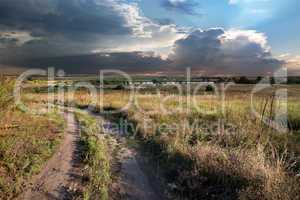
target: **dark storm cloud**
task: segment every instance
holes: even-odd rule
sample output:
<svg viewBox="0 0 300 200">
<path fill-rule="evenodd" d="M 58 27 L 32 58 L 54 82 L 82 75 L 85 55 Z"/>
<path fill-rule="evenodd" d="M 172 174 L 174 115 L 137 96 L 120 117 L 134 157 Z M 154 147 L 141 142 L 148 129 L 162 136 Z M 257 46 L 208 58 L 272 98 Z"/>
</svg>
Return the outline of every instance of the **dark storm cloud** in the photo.
<svg viewBox="0 0 300 200">
<path fill-rule="evenodd" d="M 126 9 L 123 4 L 118 4 L 114 1 L 110 0 L 0 0 L 0 33 L 14 32 L 11 37 L 0 37 L 0 48 L 5 46 L 0 51 L 0 62 L 4 60 L 21 60 L 27 58 L 57 56 L 78 54 L 87 53 L 96 48 L 99 47 L 100 39 L 106 36 L 127 35 L 133 34 L 134 30 L 130 23 L 126 18 L 123 13 Z M 20 39 L 20 32 L 28 34 L 31 38 L 22 42 L 17 43 Z"/>
<path fill-rule="evenodd" d="M 137 4 L 130 4 L 126 1 L 118 0 L 0 0 L 0 66 L 12 66 L 29 68 L 34 67 L 45 68 L 50 66 L 67 70 L 70 73 L 96 73 L 100 69 L 119 69 L 132 72 L 163 71 L 161 72 L 179 71 L 187 67 L 191 67 L 195 70 L 202 71 L 207 74 L 228 74 L 237 73 L 242 74 L 267 73 L 279 68 L 283 62 L 273 58 L 267 45 L 267 41 L 263 34 L 252 31 L 225 31 L 219 28 L 202 31 L 198 30 L 186 35 L 187 29 L 177 27 L 170 19 L 151 20 L 141 15 Z M 195 14 L 196 1 L 186 0 L 164 0 L 163 5 L 168 9 L 183 12 L 187 14 Z M 173 44 L 173 52 L 168 56 L 168 60 L 164 60 L 153 54 L 128 51 L 156 50 L 166 57 Z M 105 53 L 94 54 L 90 52 L 113 52 L 120 51 L 124 53 Z"/>
<path fill-rule="evenodd" d="M 24 30 L 30 30 L 34 36 L 43 36 L 44 34 L 59 33 L 73 35 L 71 34 L 89 33 L 112 34 L 123 34 L 130 33 L 132 30 L 126 25 L 127 23 L 122 15 L 114 10 L 106 1 L 82 0 L 6 0 L 2 0 L 0 3 L 0 24 L 13 28 Z"/>
<path fill-rule="evenodd" d="M 173 53 L 169 55 L 169 59 L 173 61 L 174 66 L 178 69 L 185 67 L 191 67 L 195 70 L 208 74 L 237 74 L 254 75 L 271 73 L 283 66 L 283 62 L 272 57 L 270 52 L 266 44 L 266 39 L 263 34 L 260 34 L 254 31 L 237 31 L 239 30 L 225 31 L 219 28 L 202 31 L 203 30 L 197 30 L 193 32 L 186 37 L 175 42 Z"/>
<path fill-rule="evenodd" d="M 102 69 L 116 69 L 121 70 L 132 73 L 158 72 L 162 70 L 163 67 L 168 65 L 168 61 L 162 60 L 159 56 L 155 56 L 153 52 L 144 53 L 146 52 L 121 52 L 117 53 L 100 53 L 87 55 L 69 56 L 50 58 L 37 59 L 25 60 L 20 61 L 23 65 L 30 66 L 34 68 L 43 68 L 54 67 L 57 69 L 62 69 L 69 73 L 82 73 L 86 74 L 97 73 Z M 14 65 L 18 66 L 19 64 L 17 60 Z"/>
<path fill-rule="evenodd" d="M 200 13 L 195 10 L 198 5 L 198 4 L 196 1 L 192 0 L 163 0 L 162 2 L 162 6 L 168 10 L 181 12 L 182 13 L 190 15 L 201 15 Z"/>
<path fill-rule="evenodd" d="M 5 45 L 13 45 L 17 44 L 18 40 L 19 39 L 14 38 L 2 37 L 0 35 L 0 44 Z"/>
<path fill-rule="evenodd" d="M 92 52 L 123 51 L 130 51 L 141 50 L 140 43 L 149 51 L 149 46 L 154 49 L 158 49 L 163 47 L 172 45 L 173 41 L 177 39 L 180 34 L 177 30 L 176 26 L 172 24 L 161 24 L 142 16 L 137 4 L 121 0 L 0 0 L 0 34 L 15 32 L 9 37 L 0 37 L 0 63 L 6 63 L 23 60 L 31 60 L 37 58 L 57 57 L 66 56 L 88 54 Z"/>
</svg>

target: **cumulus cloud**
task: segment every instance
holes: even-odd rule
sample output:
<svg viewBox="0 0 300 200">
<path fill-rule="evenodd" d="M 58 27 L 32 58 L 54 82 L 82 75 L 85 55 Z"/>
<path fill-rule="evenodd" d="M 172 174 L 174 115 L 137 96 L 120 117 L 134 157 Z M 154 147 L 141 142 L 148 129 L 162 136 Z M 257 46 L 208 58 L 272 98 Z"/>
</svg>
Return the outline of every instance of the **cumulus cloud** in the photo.
<svg viewBox="0 0 300 200">
<path fill-rule="evenodd" d="M 215 29 L 201 30 L 196 30 L 184 38 L 176 41 L 173 49 L 173 53 L 170 54 L 169 58 L 178 69 L 182 67 L 192 67 L 194 70 L 202 72 L 206 74 L 231 74 L 258 75 L 271 73 L 278 69 L 282 66 L 283 62 L 272 57 L 270 50 L 267 44 L 267 39 L 265 35 L 251 30 L 232 30 L 226 31 L 221 28 L 213 28 Z"/>
<path fill-rule="evenodd" d="M 288 75 L 293 76 L 300 76 L 300 58 L 299 54 L 298 56 L 288 54 L 284 54 L 279 56 L 280 59 L 284 59 L 285 61 L 285 67 L 287 68 L 288 74 Z"/>
</svg>

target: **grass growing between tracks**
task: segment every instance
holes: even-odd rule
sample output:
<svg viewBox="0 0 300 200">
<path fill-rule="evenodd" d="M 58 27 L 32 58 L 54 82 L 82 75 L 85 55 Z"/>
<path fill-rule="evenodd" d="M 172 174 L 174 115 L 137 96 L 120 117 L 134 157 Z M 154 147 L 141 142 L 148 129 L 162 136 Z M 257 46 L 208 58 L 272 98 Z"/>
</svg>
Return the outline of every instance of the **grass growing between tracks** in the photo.
<svg viewBox="0 0 300 200">
<path fill-rule="evenodd" d="M 108 145 L 105 140 L 103 135 L 101 135 L 101 129 L 96 119 L 88 114 L 83 112 L 76 112 L 76 117 L 80 124 L 81 134 L 81 145 L 83 146 L 83 150 L 82 155 L 87 168 L 85 173 L 88 178 L 88 182 L 85 189 L 84 194 L 84 199 L 96 199 L 105 200 L 109 199 L 109 187 L 111 183 L 110 159 Z"/>
</svg>

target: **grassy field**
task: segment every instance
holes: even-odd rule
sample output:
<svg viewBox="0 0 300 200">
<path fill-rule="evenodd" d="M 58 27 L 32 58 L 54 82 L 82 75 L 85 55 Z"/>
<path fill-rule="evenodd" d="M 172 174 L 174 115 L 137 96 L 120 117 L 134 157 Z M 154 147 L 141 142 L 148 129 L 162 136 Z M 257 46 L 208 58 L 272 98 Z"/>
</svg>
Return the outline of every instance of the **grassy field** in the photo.
<svg viewBox="0 0 300 200">
<path fill-rule="evenodd" d="M 121 114 L 115 114 L 116 118 L 133 122 L 135 135 L 146 155 L 152 158 L 153 162 L 160 170 L 168 184 L 168 193 L 174 199 L 296 199 L 300 199 L 299 160 L 299 113 L 300 109 L 299 96 L 299 86 L 289 86 L 288 115 L 289 129 L 287 133 L 282 133 L 262 123 L 260 117 L 268 117 L 273 120 L 276 107 L 281 105 L 272 101 L 272 97 L 276 87 L 258 94 L 255 99 L 254 106 L 259 114 L 259 118 L 254 117 L 251 110 L 250 95 L 251 87 L 247 85 L 237 85 L 228 91 L 224 102 L 209 93 L 200 93 L 195 96 L 195 103 L 187 113 L 183 110 L 187 104 L 185 95 L 181 96 L 176 94 L 166 100 L 167 93 L 159 95 L 152 91 L 146 91 L 135 95 L 133 104 Z M 108 91 L 104 96 L 104 103 L 95 105 L 98 110 L 116 110 L 127 104 L 130 98 L 128 91 Z M 80 107 L 86 107 L 92 100 L 86 92 L 78 91 L 72 103 Z M 187 129 L 185 125 L 196 126 L 192 131 Z M 160 103 L 164 102 L 162 110 Z M 176 124 L 176 128 L 169 128 Z M 225 110 L 221 111 L 224 106 Z"/>
<path fill-rule="evenodd" d="M 151 159 L 154 166 L 164 178 L 167 186 L 167 192 L 170 198 L 177 199 L 300 199 L 300 163 L 299 159 L 300 151 L 300 114 L 300 86 L 294 85 L 288 85 L 288 130 L 284 133 L 273 128 L 262 122 L 263 118 L 274 119 L 276 112 L 283 106 L 284 102 L 273 100 L 274 92 L 286 86 L 274 86 L 255 95 L 252 107 L 250 95 L 253 85 L 235 85 L 228 89 L 225 96 L 216 96 L 211 92 L 200 90 L 192 96 L 192 104 L 187 99 L 187 93 L 180 94 L 173 88 L 163 89 L 161 93 L 149 89 L 141 90 L 131 98 L 129 90 L 106 90 L 103 99 L 103 103 L 94 103 L 96 111 L 115 111 L 130 103 L 127 108 L 116 114 L 109 114 L 115 122 L 127 121 L 134 126 L 129 126 L 129 132 L 136 140 L 144 154 Z M 83 114 L 76 114 L 83 131 L 82 140 L 86 147 L 85 155 L 88 168 L 87 176 L 91 179 L 91 185 L 88 186 L 85 194 L 86 198 L 108 198 L 108 193 L 111 175 L 110 170 L 110 156 L 106 142 L 94 136 L 99 131 L 94 121 Z M 92 104 L 95 99 L 86 90 L 78 90 L 72 99 L 70 93 L 65 93 L 65 105 L 75 106 L 82 108 Z M 47 94 L 39 90 L 28 90 L 24 95 L 25 102 L 32 107 L 37 107 L 47 101 Z M 257 116 L 253 116 L 253 108 L 257 111 Z M 2 119 L 8 119 L 7 115 L 2 115 Z M 60 101 L 56 94 L 56 104 Z M 96 98 L 100 99 L 99 93 Z M 38 120 L 43 118 L 39 115 Z M 36 129 L 30 133 L 35 133 Z"/>
<path fill-rule="evenodd" d="M 0 80 L 0 199 L 12 199 L 22 192 L 27 181 L 30 180 L 31 176 L 37 174 L 47 159 L 50 158 L 58 145 L 64 128 L 64 121 L 61 115 L 56 111 L 42 115 L 34 116 L 19 110 L 13 103 L 12 94 L 13 81 L 5 80 Z"/>
</svg>

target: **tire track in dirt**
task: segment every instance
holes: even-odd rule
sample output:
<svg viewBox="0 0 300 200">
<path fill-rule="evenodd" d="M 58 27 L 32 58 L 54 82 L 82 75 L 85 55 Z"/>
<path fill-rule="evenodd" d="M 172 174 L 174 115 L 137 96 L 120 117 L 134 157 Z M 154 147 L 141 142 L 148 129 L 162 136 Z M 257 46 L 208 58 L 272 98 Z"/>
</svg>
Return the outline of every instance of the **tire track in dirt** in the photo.
<svg viewBox="0 0 300 200">
<path fill-rule="evenodd" d="M 76 196 L 81 195 L 80 189 L 81 191 L 82 179 L 83 175 L 80 164 L 80 146 L 78 145 L 79 139 L 79 132 L 78 125 L 72 112 L 66 112 L 64 115 L 67 122 L 67 128 L 64 135 L 64 138 L 58 150 L 46 164 L 40 174 L 33 178 L 33 181 L 28 185 L 30 185 L 27 189 L 19 199 L 26 200 L 40 200 L 44 199 L 55 200 L 63 200 L 72 199 Z"/>
<path fill-rule="evenodd" d="M 98 121 L 102 126 L 104 134 L 112 136 L 114 141 L 113 144 L 119 148 L 116 158 L 118 163 L 120 167 L 118 174 L 119 174 L 119 180 L 114 184 L 118 188 L 119 198 L 123 200 L 160 200 L 164 199 L 162 193 L 156 189 L 153 185 L 152 179 L 148 176 L 150 175 L 145 172 L 144 168 L 139 161 L 139 155 L 137 151 L 133 149 L 128 147 L 126 143 L 127 138 L 118 128 L 114 128 L 113 122 L 106 120 L 98 114 L 90 113 L 98 119 Z"/>
<path fill-rule="evenodd" d="M 147 200 L 160 200 L 162 199 L 158 192 L 153 188 L 150 180 L 147 175 L 144 171 L 137 159 L 137 153 L 133 150 L 125 147 L 119 152 L 121 166 L 120 193 L 122 199 L 131 200 L 142 200 L 140 199 Z"/>
<path fill-rule="evenodd" d="M 78 125 L 71 109 L 70 111 L 65 113 L 65 118 L 67 122 L 67 128 L 65 132 L 63 141 L 57 151 L 49 161 L 45 165 L 40 174 L 34 177 L 25 191 L 18 199 L 23 200 L 40 200 L 44 199 L 55 200 L 67 200 L 76 199 L 81 196 L 83 187 L 82 185 L 83 177 L 82 167 L 80 156 L 81 155 L 79 142 L 80 138 Z M 162 195 L 153 186 L 151 178 L 144 170 L 144 168 L 139 161 L 138 151 L 127 147 L 126 140 L 118 130 L 107 128 L 104 130 L 104 134 L 108 134 L 113 136 L 115 145 L 120 146 L 116 157 L 117 161 L 120 166 L 119 175 L 119 180 L 117 181 L 119 197 L 123 200 L 163 200 Z M 111 127 L 113 122 L 108 121 L 99 115 L 90 113 L 91 114 L 98 119 L 99 123 L 106 124 L 106 127 Z"/>
</svg>

